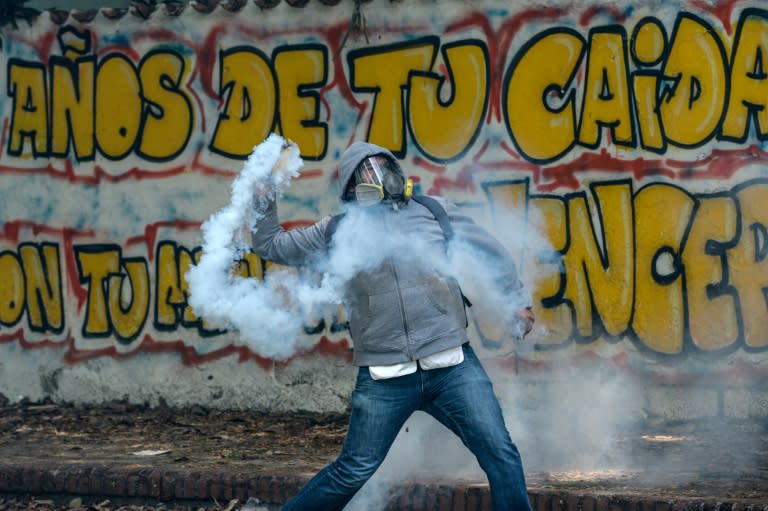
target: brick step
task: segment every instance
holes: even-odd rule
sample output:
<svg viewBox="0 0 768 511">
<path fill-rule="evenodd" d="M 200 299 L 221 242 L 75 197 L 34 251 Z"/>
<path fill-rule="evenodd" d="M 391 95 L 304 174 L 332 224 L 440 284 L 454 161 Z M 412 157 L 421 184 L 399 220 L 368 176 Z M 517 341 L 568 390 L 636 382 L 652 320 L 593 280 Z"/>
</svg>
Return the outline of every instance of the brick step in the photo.
<svg viewBox="0 0 768 511">
<path fill-rule="evenodd" d="M 252 497 L 269 506 L 280 506 L 307 481 L 309 476 L 278 476 L 246 474 L 230 470 L 158 469 L 119 467 L 24 464 L 0 464 L 0 493 L 34 495 L 40 497 L 47 495 L 62 495 L 134 499 L 141 498 L 161 501 L 209 501 L 226 502 L 234 499 L 244 501 Z M 768 503 L 756 502 L 732 502 L 727 499 L 701 500 L 657 500 L 642 496 L 599 495 L 575 494 L 529 488 L 529 495 L 534 511 L 768 511 Z M 487 485 L 441 482 L 430 483 L 414 482 L 398 485 L 390 490 L 395 497 L 388 503 L 385 511 L 490 511 L 490 493 Z"/>
</svg>

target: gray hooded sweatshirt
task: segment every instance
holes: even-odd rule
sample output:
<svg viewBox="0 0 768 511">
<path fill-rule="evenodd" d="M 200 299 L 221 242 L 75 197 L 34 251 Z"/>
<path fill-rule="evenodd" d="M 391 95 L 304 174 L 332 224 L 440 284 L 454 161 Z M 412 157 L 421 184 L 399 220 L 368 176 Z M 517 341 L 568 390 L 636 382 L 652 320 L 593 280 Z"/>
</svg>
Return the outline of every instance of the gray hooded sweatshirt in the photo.
<svg viewBox="0 0 768 511">
<path fill-rule="evenodd" d="M 459 346 L 468 341 L 466 330 L 467 320 L 462 293 L 456 279 L 445 273 L 446 242 L 441 226 L 429 210 L 415 201 L 410 201 L 395 208 L 384 203 L 364 209 L 365 231 L 405 240 L 410 237 L 429 250 L 428 256 L 410 254 L 408 244 L 403 242 L 402 255 L 388 254 L 374 267 L 363 269 L 350 278 L 345 287 L 345 303 L 354 349 L 353 363 L 358 366 L 379 366 L 417 360 L 447 349 Z M 329 246 L 326 235 L 331 217 L 327 216 L 311 226 L 284 230 L 279 223 L 276 202 L 270 202 L 257 224 L 253 237 L 254 251 L 262 257 L 283 265 L 302 266 L 323 257 L 331 250 L 346 250 L 334 237 Z M 510 256 L 500 243 L 455 206 L 439 197 L 432 197 L 441 203 L 447 212 L 457 240 L 463 240 L 498 262 L 495 282 L 511 301 L 517 300 L 522 287 Z M 356 142 L 347 149 L 341 159 L 339 171 L 340 197 L 359 163 L 369 156 L 382 155 L 397 163 L 396 159 L 388 149 L 368 143 Z M 339 221 L 337 232 L 341 232 L 349 214 Z"/>
</svg>

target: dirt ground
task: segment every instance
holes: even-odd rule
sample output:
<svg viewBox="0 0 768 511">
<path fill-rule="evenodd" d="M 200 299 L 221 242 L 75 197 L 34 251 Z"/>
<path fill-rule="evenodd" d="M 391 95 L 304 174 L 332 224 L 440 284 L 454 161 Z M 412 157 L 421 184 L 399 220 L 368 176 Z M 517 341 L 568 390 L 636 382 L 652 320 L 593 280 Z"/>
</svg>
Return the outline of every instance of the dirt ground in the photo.
<svg viewBox="0 0 768 511">
<path fill-rule="evenodd" d="M 346 416 L 298 414 L 259 414 L 251 412 L 211 411 L 202 409 L 180 410 L 111 404 L 101 407 L 74 407 L 45 404 L 37 405 L 4 407 L 0 413 L 0 431 L 7 431 L 0 440 L 0 452 L 5 459 L 30 457 L 38 460 L 42 454 L 60 460 L 134 464 L 138 463 L 172 465 L 179 467 L 213 468 L 238 464 L 258 473 L 266 471 L 279 475 L 319 470 L 338 453 L 346 431 Z"/>
<path fill-rule="evenodd" d="M 42 460 L 137 465 L 141 466 L 203 469 L 237 465 L 245 472 L 287 475 L 317 471 L 338 455 L 346 430 L 347 417 L 338 415 L 261 413 L 237 411 L 218 411 L 196 408 L 181 410 L 145 407 L 114 403 L 94 408 L 45 404 L 6 404 L 0 408 L 0 455 L 4 461 Z M 657 498 L 720 498 L 768 505 L 768 424 L 732 423 L 728 431 L 709 429 L 706 423 L 695 425 L 672 425 L 663 430 L 639 431 L 618 439 L 622 449 L 653 473 L 653 478 L 641 470 L 548 471 L 527 474 L 531 488 L 552 488 L 566 491 L 629 495 L 648 495 Z M 77 507 L 79 502 L 62 505 L 48 501 L 46 496 L 0 497 L 0 511 L 19 509 L 53 510 Z M 107 502 L 82 504 L 82 509 L 105 511 L 115 509 L 155 509 L 148 506 L 128 505 Z M 227 503 L 213 503 L 208 509 L 226 509 Z M 174 510 L 174 504 L 165 503 L 156 509 Z"/>
<path fill-rule="evenodd" d="M 335 415 L 286 414 L 260 414 L 251 412 L 215 411 L 196 408 L 181 410 L 135 406 L 117 403 L 96 407 L 61 406 L 53 404 L 7 405 L 0 408 L 0 458 L 6 461 L 42 460 L 93 464 L 207 469 L 238 465 L 254 473 L 285 475 L 317 471 L 334 458 L 339 451 L 346 431 L 346 417 Z M 36 499 L 7 497 L 0 500 L 0 511 L 20 509 L 51 510 L 76 508 L 78 503 L 54 504 L 45 495 Z M 82 508 L 96 511 L 154 509 L 150 506 L 120 504 L 108 501 L 95 504 L 82 504 Z M 164 503 L 157 510 L 190 509 L 186 506 Z M 227 509 L 227 503 L 212 503 L 205 509 Z"/>
</svg>

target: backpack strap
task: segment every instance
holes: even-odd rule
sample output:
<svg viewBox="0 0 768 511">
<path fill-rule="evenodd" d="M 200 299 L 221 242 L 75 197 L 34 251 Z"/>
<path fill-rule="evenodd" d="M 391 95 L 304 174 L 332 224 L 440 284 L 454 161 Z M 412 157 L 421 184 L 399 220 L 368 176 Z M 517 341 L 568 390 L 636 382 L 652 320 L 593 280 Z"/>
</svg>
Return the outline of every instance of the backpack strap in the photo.
<svg viewBox="0 0 768 511">
<path fill-rule="evenodd" d="M 326 227 L 325 233 L 325 237 L 326 247 L 330 246 L 332 238 L 338 227 L 339 223 L 342 219 L 346 213 L 341 213 L 332 216 L 328 223 Z"/>
<path fill-rule="evenodd" d="M 411 199 L 427 208 L 433 215 L 440 225 L 447 243 L 448 242 L 452 241 L 455 235 L 454 231 L 447 213 L 442 205 L 435 199 L 431 197 L 422 195 L 413 195 Z M 465 306 L 472 307 L 472 303 L 462 292 L 461 295 Z"/>
<path fill-rule="evenodd" d="M 431 197 L 422 195 L 413 195 L 411 199 L 427 208 L 432 214 L 438 222 L 443 232 L 446 241 L 450 242 L 454 237 L 454 231 L 450 222 L 450 220 L 443 206 L 435 199 Z"/>
</svg>

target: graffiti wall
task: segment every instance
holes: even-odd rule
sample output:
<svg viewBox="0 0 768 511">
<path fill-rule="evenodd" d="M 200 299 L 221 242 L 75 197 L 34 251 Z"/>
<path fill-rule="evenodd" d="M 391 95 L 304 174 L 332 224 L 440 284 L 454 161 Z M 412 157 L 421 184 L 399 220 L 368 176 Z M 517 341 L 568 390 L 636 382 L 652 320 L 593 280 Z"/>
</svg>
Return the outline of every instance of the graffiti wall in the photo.
<svg viewBox="0 0 768 511">
<path fill-rule="evenodd" d="M 306 321 L 307 352 L 287 361 L 269 360 L 239 341 L 237 333 L 214 328 L 190 308 L 184 274 L 200 257 L 200 225 L 228 201 L 230 183 L 254 147 L 274 131 L 298 143 L 305 166 L 280 203 L 285 228 L 305 225 L 337 210 L 335 171 L 341 154 L 352 141 L 369 140 L 395 152 L 420 193 L 446 196 L 466 209 L 502 239 L 529 239 L 510 245 L 531 293 L 538 324 L 525 348 L 510 349 L 504 331 L 470 310 L 473 343 L 505 372 L 545 375 L 559 364 L 598 359 L 646 379 L 762 382 L 768 368 L 768 152 L 768 11 L 747 0 L 530 4 L 523 2 L 315 2 L 252 2 L 240 7 L 160 9 L 152 13 L 104 9 L 91 14 L 47 11 L 31 23 L 1 28 L 0 175 L 0 364 L 7 369 L 0 388 L 12 400 L 23 395 L 83 398 L 49 382 L 56 371 L 82 375 L 101 367 L 120 367 L 135 381 L 153 384 L 142 372 L 153 366 L 177 382 L 210 369 L 266 378 L 275 367 L 312 380 L 323 376 L 302 369 L 333 362 L 329 379 L 348 386 L 351 345 L 342 314 Z M 237 266 L 241 274 L 260 280 L 272 267 L 253 253 Z M 19 384 L 12 367 L 41 367 L 40 383 Z M 499 211 L 513 209 L 526 220 L 513 226 L 499 221 Z M 87 397 L 122 395 L 103 380 Z M 156 382 L 154 395 L 173 400 L 171 389 Z"/>
</svg>

